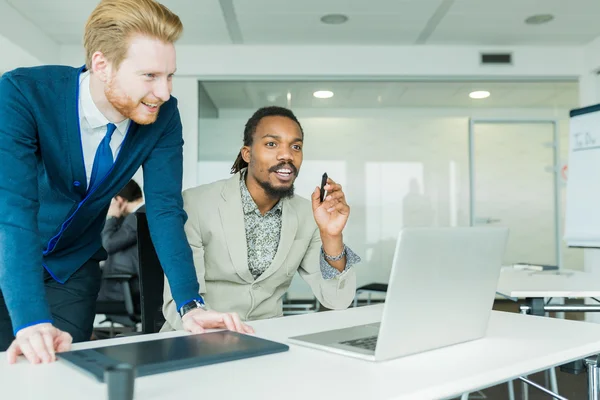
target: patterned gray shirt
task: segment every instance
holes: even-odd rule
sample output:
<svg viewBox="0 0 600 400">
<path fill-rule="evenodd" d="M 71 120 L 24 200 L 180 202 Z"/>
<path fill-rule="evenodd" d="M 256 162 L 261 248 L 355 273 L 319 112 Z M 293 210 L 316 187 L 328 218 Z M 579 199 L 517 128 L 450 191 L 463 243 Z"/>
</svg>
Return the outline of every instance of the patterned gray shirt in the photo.
<svg viewBox="0 0 600 400">
<path fill-rule="evenodd" d="M 279 243 L 282 224 L 282 202 L 280 201 L 269 211 L 262 215 L 250 194 L 245 183 L 245 174 L 241 174 L 240 185 L 241 197 L 244 215 L 245 229 L 247 244 L 247 256 L 249 269 L 255 279 L 256 279 L 270 266 L 276 254 Z M 332 279 L 342 273 L 328 264 L 324 257 L 323 249 L 321 248 L 320 266 L 322 275 L 324 279 Z M 346 258 L 346 266 L 344 271 L 362 260 L 354 252 L 345 246 Z"/>
</svg>

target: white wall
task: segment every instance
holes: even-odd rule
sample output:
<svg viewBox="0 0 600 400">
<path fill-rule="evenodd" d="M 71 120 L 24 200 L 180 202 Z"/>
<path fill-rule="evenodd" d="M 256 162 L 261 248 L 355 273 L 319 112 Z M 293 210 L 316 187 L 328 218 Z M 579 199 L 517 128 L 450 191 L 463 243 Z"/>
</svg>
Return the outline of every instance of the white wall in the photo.
<svg viewBox="0 0 600 400">
<path fill-rule="evenodd" d="M 198 97 L 199 96 L 197 80 L 193 78 L 175 77 L 173 80 L 173 88 L 172 95 L 178 99 L 178 106 L 183 127 L 183 137 L 184 141 L 183 154 L 183 169 L 184 173 L 183 180 L 183 189 L 195 186 L 197 180 L 196 173 L 196 166 L 198 158 L 198 122 L 199 118 Z"/>
<path fill-rule="evenodd" d="M 307 197 L 318 183 L 320 175 L 325 171 L 343 185 L 352 210 L 350 220 L 344 233 L 346 242 L 363 257 L 364 263 L 357 269 L 359 285 L 374 282 L 387 282 L 396 238 L 400 227 L 421 225 L 442 226 L 469 226 L 468 117 L 520 118 L 533 115 L 540 118 L 561 119 L 561 135 L 567 137 L 567 110 L 467 110 L 403 109 L 382 111 L 354 110 L 325 110 L 329 117 L 321 116 L 321 110 L 295 110 L 305 130 L 304 163 L 296 183 L 296 193 Z M 488 129 L 495 137 L 496 154 L 504 154 L 504 158 L 513 160 L 510 169 L 530 172 L 530 195 L 526 202 L 520 189 L 507 191 L 499 201 L 520 206 L 510 210 L 513 221 L 527 220 L 531 225 L 533 210 L 542 216 L 537 222 L 539 226 L 526 226 L 535 232 L 544 231 L 553 219 L 553 203 L 547 199 L 552 186 L 552 175 L 544 171 L 545 166 L 533 161 L 545 157 L 550 150 L 534 138 L 526 156 L 514 161 L 515 147 L 524 143 L 518 132 L 512 136 L 502 135 L 507 128 L 499 126 Z M 205 183 L 228 177 L 230 168 L 241 146 L 243 126 L 254 110 L 221 110 L 219 119 L 199 120 L 199 151 L 198 182 Z M 515 241 L 514 254 L 507 257 L 506 262 L 524 261 L 544 262 L 553 250 L 546 248 L 548 241 L 537 243 L 533 234 L 529 242 Z M 296 279 L 289 293 L 291 297 L 309 297 L 310 290 Z M 582 267 L 581 252 L 568 253 L 566 261 L 569 266 L 578 269 Z"/>
<path fill-rule="evenodd" d="M 514 46 L 510 47 L 452 46 L 254 46 L 246 45 L 200 46 L 177 45 L 178 75 L 209 79 L 223 78 L 228 79 L 265 79 L 330 77 L 347 78 L 358 77 L 379 79 L 400 78 L 439 79 L 518 78 L 572 79 L 578 77 L 584 69 L 584 57 L 583 46 Z M 513 56 L 513 64 L 506 66 L 479 65 L 479 55 L 481 51 L 500 52 L 510 52 Z M 81 65 L 84 60 L 82 46 L 61 46 L 61 62 L 68 65 Z"/>
<path fill-rule="evenodd" d="M 43 64 L 58 64 L 60 61 L 60 46 L 30 21 L 24 17 L 9 4 L 4 0 L 0 0 L 0 32 L 1 42 L 5 40 L 11 42 L 12 46 L 6 47 L 0 43 L 0 72 L 15 68 L 21 66 L 27 66 Z M 5 63 L 9 67 L 4 67 Z"/>
<path fill-rule="evenodd" d="M 586 74 L 600 71 L 600 36 L 593 41 L 583 47 L 583 51 L 584 63 L 582 73 L 584 75 Z M 587 101 L 594 101 L 595 95 L 582 95 L 582 100 Z"/>
<path fill-rule="evenodd" d="M 0 35 L 0 54 L 3 54 L 0 58 L 0 75 L 3 73 L 19 67 L 25 67 L 38 65 L 42 64 L 38 59 L 25 51 L 3 36 Z"/>
</svg>

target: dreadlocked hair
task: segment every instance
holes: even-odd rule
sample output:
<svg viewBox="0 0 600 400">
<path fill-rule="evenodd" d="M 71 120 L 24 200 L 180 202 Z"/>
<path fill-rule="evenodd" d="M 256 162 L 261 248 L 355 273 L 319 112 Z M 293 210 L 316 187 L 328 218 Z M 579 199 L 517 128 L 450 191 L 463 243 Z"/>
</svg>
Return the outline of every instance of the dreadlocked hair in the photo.
<svg viewBox="0 0 600 400">
<path fill-rule="evenodd" d="M 288 118 L 297 123 L 304 137 L 304 133 L 300 123 L 292 111 L 286 108 L 277 106 L 269 106 L 258 109 L 250 118 L 245 125 L 243 141 L 243 146 L 251 146 L 253 142 L 253 137 L 258 125 L 263 118 L 273 116 L 279 116 Z M 249 166 L 248 163 L 243 159 L 241 151 L 240 151 L 231 169 L 231 174 L 234 174 Z"/>
</svg>

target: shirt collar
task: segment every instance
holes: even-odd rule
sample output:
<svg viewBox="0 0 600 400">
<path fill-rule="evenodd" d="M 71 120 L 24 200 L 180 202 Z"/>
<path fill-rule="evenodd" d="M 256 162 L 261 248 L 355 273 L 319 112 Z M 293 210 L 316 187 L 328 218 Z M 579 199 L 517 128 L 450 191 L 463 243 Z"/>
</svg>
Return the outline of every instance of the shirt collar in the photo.
<svg viewBox="0 0 600 400">
<path fill-rule="evenodd" d="M 240 173 L 240 185 L 241 197 L 243 209 L 244 214 L 250 214 L 254 212 L 260 214 L 258 207 L 250 194 L 245 182 L 245 172 Z M 273 213 L 278 212 L 276 213 L 281 214 L 282 210 L 282 202 L 281 200 L 276 203 L 274 207 L 265 214 Z"/>
<path fill-rule="evenodd" d="M 142 207 L 145 205 L 145 202 L 141 202 L 135 209 L 133 209 L 131 213 L 135 213 L 136 212 Z"/>
<path fill-rule="evenodd" d="M 98 128 L 106 125 L 111 122 L 99 111 L 92 98 L 90 88 L 90 71 L 86 71 L 82 73 L 80 84 L 80 98 L 83 114 L 82 116 L 87 122 L 92 129 Z M 115 124 L 117 128 L 116 131 L 124 137 L 130 124 L 130 119 L 126 119 L 123 121 Z"/>
</svg>

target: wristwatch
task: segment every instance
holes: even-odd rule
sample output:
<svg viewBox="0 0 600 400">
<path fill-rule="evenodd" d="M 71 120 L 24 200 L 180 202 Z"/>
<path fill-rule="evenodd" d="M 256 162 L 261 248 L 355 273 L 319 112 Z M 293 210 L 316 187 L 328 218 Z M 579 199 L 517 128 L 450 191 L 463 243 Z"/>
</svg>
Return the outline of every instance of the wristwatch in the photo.
<svg viewBox="0 0 600 400">
<path fill-rule="evenodd" d="M 201 296 L 200 298 L 194 299 L 185 304 L 179 309 L 179 313 L 182 318 L 187 312 L 188 312 L 194 309 L 200 308 L 205 309 L 206 307 L 204 301 Z"/>
</svg>

